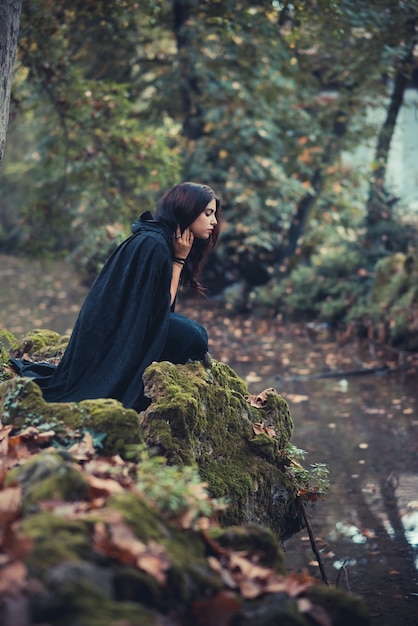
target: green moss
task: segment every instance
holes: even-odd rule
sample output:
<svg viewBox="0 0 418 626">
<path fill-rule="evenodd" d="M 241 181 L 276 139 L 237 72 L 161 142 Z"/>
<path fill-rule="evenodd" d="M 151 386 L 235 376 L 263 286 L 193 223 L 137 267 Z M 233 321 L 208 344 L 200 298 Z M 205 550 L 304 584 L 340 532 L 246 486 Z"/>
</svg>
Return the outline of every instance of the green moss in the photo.
<svg viewBox="0 0 418 626">
<path fill-rule="evenodd" d="M 19 345 L 18 341 L 14 335 L 5 329 L 0 329 L 0 382 L 12 378 L 14 374 L 9 365 L 9 356 L 12 351 L 17 350 Z"/>
<path fill-rule="evenodd" d="M 225 528 L 221 528 L 211 527 L 208 531 L 209 536 L 223 547 L 234 551 L 247 552 L 252 553 L 257 552 L 260 565 L 274 569 L 282 574 L 286 573 L 285 557 L 279 541 L 276 535 L 270 530 L 258 525 L 247 525 L 245 526 L 232 526 Z"/>
<path fill-rule="evenodd" d="M 135 602 L 141 605 L 152 607 L 161 607 L 165 594 L 165 589 L 161 587 L 157 580 L 143 571 L 129 566 L 113 568 L 113 578 L 115 595 L 115 599 L 119 602 Z"/>
<path fill-rule="evenodd" d="M 122 404 L 112 399 L 105 399 L 87 400 L 77 403 L 48 403 L 44 401 L 39 387 L 32 379 L 15 377 L 11 380 L 0 383 L 0 403 L 3 413 L 3 422 L 19 426 L 47 424 L 52 428 L 56 425 L 63 424 L 74 430 L 87 430 L 106 434 L 103 444 L 103 454 L 108 455 L 119 454 L 124 455 L 128 446 L 141 443 L 143 441 L 139 418 L 136 411 L 124 408 Z"/>
<path fill-rule="evenodd" d="M 54 589 L 54 593 L 49 595 L 42 603 L 38 602 L 37 619 L 53 626 L 113 626 L 125 624 L 131 626 L 158 626 L 161 622 L 158 613 L 135 602 L 120 602 L 107 597 L 99 591 L 87 580 L 70 580 L 59 585 Z"/>
<path fill-rule="evenodd" d="M 70 337 L 66 335 L 61 336 L 58 332 L 46 329 L 34 329 L 26 334 L 20 339 L 19 346 L 14 352 L 16 356 L 21 356 L 25 354 L 41 358 L 47 358 L 61 356 L 64 352 L 67 346 Z"/>
<path fill-rule="evenodd" d="M 88 535 L 87 524 L 83 521 L 71 521 L 49 512 L 40 512 L 26 517 L 22 522 L 20 527 L 24 535 L 33 539 L 33 547 L 26 559 L 27 564 L 32 572 L 42 577 L 50 568 L 63 562 L 76 562 L 92 557 L 91 543 Z"/>
<path fill-rule="evenodd" d="M 277 456 L 279 449 L 277 441 L 268 435 L 263 433 L 260 433 L 253 438 L 250 443 L 251 449 L 257 454 L 269 460 L 274 462 L 274 460 Z"/>
<path fill-rule="evenodd" d="M 86 477 L 71 460 L 63 458 L 59 453 L 45 452 L 30 458 L 27 462 L 10 473 L 8 478 L 10 482 L 18 481 L 23 488 L 23 510 L 30 510 L 40 501 L 50 500 L 65 501 L 76 501 L 86 499 L 88 491 L 88 485 Z"/>
<path fill-rule="evenodd" d="M 205 545 L 200 534 L 190 531 L 186 534 L 168 523 L 162 521 L 156 512 L 146 505 L 144 501 L 135 494 L 127 493 L 112 497 L 111 506 L 121 512 L 125 520 L 133 530 L 138 538 L 145 543 L 153 541 L 165 547 L 170 565 L 168 585 L 164 592 L 164 602 L 175 601 L 176 597 L 185 601 L 205 595 L 210 591 L 214 592 L 220 589 L 222 585 L 219 575 L 212 571 L 207 562 L 205 551 Z"/>
<path fill-rule="evenodd" d="M 322 586 L 318 585 L 309 589 L 306 595 L 314 604 L 317 604 L 324 608 L 330 616 L 332 625 L 335 626 L 351 626 L 354 624 L 357 626 L 369 626 L 371 621 L 366 608 L 362 600 L 354 595 L 348 594 L 331 586 Z"/>
<path fill-rule="evenodd" d="M 137 537 L 143 542 L 154 541 L 158 543 L 166 534 L 165 527 L 154 510 L 148 506 L 144 500 L 134 493 L 127 492 L 113 496 L 109 501 L 109 506 L 121 512 L 125 520 L 133 529 Z"/>
</svg>

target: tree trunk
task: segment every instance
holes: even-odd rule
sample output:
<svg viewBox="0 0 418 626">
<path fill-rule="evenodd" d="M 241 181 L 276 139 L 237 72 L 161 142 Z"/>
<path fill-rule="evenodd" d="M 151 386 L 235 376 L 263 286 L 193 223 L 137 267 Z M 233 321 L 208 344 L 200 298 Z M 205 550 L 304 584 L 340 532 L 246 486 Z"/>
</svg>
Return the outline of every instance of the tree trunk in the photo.
<svg viewBox="0 0 418 626">
<path fill-rule="evenodd" d="M 186 138 L 192 140 L 199 138 L 203 132 L 202 112 L 199 103 L 199 99 L 201 94 L 199 84 L 199 77 L 193 66 L 193 51 L 191 42 L 189 20 L 192 7 L 196 4 L 194 0 L 178 0 L 173 3 L 174 21 L 174 29 L 176 38 L 179 61 L 180 79 L 179 91 L 181 95 L 183 111 L 183 133 Z"/>
<path fill-rule="evenodd" d="M 289 259 L 295 254 L 300 240 L 305 230 L 310 217 L 321 195 L 327 176 L 326 171 L 330 164 L 334 163 L 341 150 L 341 139 L 346 133 L 348 121 L 347 115 L 343 111 L 338 111 L 334 117 L 333 133 L 324 149 L 321 161 L 316 170 L 314 171 L 310 182 L 312 191 L 304 195 L 299 202 L 291 221 L 287 235 L 287 245 L 284 250 L 281 258 L 279 264 L 281 272 L 286 272 Z"/>
<path fill-rule="evenodd" d="M 410 37 L 407 41 L 406 49 L 403 56 L 400 60 L 395 77 L 390 101 L 385 120 L 380 131 L 377 142 L 374 160 L 377 167 L 371 179 L 366 209 L 366 226 L 367 230 L 366 241 L 370 244 L 373 238 L 370 231 L 381 221 L 390 218 L 390 204 L 387 192 L 385 190 L 385 178 L 390 147 L 395 128 L 398 115 L 403 102 L 404 94 L 408 84 L 412 67 L 414 51 L 418 39 L 415 29 L 415 21 L 411 25 Z"/>
<path fill-rule="evenodd" d="M 3 160 L 9 116 L 9 108 L 14 65 L 16 51 L 18 38 L 20 14 L 22 5 L 22 0 L 0 0 L 0 167 Z"/>
</svg>

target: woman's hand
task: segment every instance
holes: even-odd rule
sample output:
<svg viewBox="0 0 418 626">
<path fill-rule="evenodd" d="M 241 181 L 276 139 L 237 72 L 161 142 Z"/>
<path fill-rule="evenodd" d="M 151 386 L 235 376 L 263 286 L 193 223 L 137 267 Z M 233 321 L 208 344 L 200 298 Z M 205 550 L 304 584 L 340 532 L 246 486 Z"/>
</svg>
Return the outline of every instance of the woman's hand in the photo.
<svg viewBox="0 0 418 626">
<path fill-rule="evenodd" d="M 176 232 L 173 237 L 174 254 L 172 276 L 170 290 L 170 301 L 172 306 L 175 299 L 180 279 L 180 275 L 188 255 L 192 247 L 194 239 L 193 233 L 187 227 L 182 234 L 178 224 Z"/>
<path fill-rule="evenodd" d="M 174 257 L 186 259 L 192 247 L 194 239 L 193 233 L 191 232 L 189 228 L 186 228 L 182 234 L 180 228 L 178 224 L 173 242 L 174 248 Z"/>
</svg>

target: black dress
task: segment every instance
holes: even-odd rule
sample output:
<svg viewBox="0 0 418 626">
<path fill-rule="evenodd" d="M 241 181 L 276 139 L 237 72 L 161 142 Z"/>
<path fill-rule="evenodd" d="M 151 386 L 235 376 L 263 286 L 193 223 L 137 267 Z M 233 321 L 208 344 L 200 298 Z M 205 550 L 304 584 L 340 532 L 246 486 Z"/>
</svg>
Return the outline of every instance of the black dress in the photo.
<svg viewBox="0 0 418 626">
<path fill-rule="evenodd" d="M 173 252 L 172 233 L 168 226 L 156 221 L 147 211 L 132 226 L 133 234 L 114 251 L 95 280 L 82 306 L 68 345 L 58 367 L 42 363 L 36 364 L 23 360 L 11 359 L 12 363 L 20 375 L 32 377 L 41 388 L 45 400 L 52 402 L 78 401 L 97 398 L 115 398 L 128 408 L 141 406 L 143 398 L 143 371 L 154 361 L 166 360 L 176 363 L 202 359 L 208 350 L 207 333 L 201 325 L 185 317 L 175 314 L 170 307 L 170 290 Z"/>
</svg>

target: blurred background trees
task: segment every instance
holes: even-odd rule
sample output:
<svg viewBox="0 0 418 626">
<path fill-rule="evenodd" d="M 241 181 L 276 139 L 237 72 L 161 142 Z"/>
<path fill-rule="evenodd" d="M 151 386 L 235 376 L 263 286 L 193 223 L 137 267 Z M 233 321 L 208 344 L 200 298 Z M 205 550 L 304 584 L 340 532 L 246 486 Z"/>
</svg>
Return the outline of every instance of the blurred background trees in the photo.
<svg viewBox="0 0 418 626">
<path fill-rule="evenodd" d="M 68 255 L 89 281 L 114 246 L 129 233 L 129 225 L 142 210 L 152 209 L 163 191 L 180 180 L 195 180 L 211 184 L 222 197 L 225 221 L 221 244 L 207 269 L 205 280 L 212 294 L 222 296 L 231 312 L 244 310 L 348 326 L 412 347 L 418 334 L 417 255 L 417 219 L 387 187 L 386 175 L 390 145 L 406 89 L 417 87 L 417 0 L 380 0 L 371 4 L 358 0 L 253 1 L 173 0 L 168 2 L 33 0 L 23 5 L 6 159 L 1 176 L 0 243 L 3 250 L 35 254 Z M 375 156 L 366 160 L 360 155 L 371 145 Z"/>
</svg>

